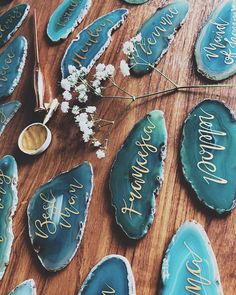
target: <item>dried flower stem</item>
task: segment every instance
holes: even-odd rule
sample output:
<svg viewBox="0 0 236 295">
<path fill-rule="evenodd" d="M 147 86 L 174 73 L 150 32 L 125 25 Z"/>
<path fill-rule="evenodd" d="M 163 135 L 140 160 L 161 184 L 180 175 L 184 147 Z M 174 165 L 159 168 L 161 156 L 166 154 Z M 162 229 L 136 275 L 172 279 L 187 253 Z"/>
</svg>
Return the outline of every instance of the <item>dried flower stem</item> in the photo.
<svg viewBox="0 0 236 295">
<path fill-rule="evenodd" d="M 105 140 L 105 146 L 107 147 L 110 135 L 118 122 L 125 114 L 129 109 L 132 103 L 137 99 L 141 99 L 159 95 L 161 95 L 178 91 L 193 89 L 217 88 L 228 87 L 236 87 L 236 84 L 214 84 L 192 85 L 179 85 L 172 80 L 166 75 L 150 64 L 147 65 L 151 66 L 157 72 L 173 85 L 175 86 L 173 87 L 165 90 L 139 95 L 136 96 L 128 92 L 119 86 L 113 79 L 108 79 L 111 81 L 112 85 L 116 87 L 120 90 L 128 95 L 129 96 L 102 96 L 102 98 L 111 99 L 122 99 L 131 100 L 124 110 L 119 113 L 116 117 L 113 122 L 113 124 L 109 129 L 106 135 Z"/>
<path fill-rule="evenodd" d="M 158 72 L 161 76 L 162 76 L 172 84 L 176 87 L 174 88 L 178 88 L 179 86 L 171 79 L 166 75 L 151 64 L 149 63 L 148 65 L 154 69 L 154 71 Z"/>
<path fill-rule="evenodd" d="M 115 81 L 113 77 L 113 79 L 111 78 L 109 78 L 109 80 L 112 84 L 112 85 L 116 87 L 120 90 L 126 94 L 131 98 L 133 98 L 133 95 L 128 92 L 124 89 L 119 86 Z"/>
<path fill-rule="evenodd" d="M 104 145 L 106 150 L 109 140 L 110 136 L 112 132 L 116 125 L 120 120 L 128 111 L 131 105 L 134 101 L 134 100 L 130 98 L 131 100 L 121 112 L 117 114 L 117 115 L 114 120 L 114 124 L 110 127 L 106 135 L 105 136 L 105 141 L 104 139 L 105 144 Z"/>
</svg>

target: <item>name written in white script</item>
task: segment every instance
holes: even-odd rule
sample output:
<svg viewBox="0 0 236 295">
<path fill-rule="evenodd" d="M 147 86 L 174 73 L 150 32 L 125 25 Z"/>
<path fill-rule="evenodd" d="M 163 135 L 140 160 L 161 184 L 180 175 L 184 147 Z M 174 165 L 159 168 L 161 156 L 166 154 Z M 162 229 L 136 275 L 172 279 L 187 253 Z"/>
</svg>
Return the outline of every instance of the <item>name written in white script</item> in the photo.
<svg viewBox="0 0 236 295">
<path fill-rule="evenodd" d="M 40 219 L 35 220 L 35 229 L 36 227 L 35 235 L 41 238 L 46 239 L 51 235 L 55 234 L 58 228 L 58 224 L 62 228 L 66 229 L 70 229 L 72 226 L 69 218 L 73 215 L 79 215 L 80 213 L 76 206 L 77 201 L 78 197 L 76 194 L 77 190 L 82 189 L 84 185 L 80 184 L 74 177 L 73 181 L 75 181 L 69 185 L 69 189 L 68 191 L 69 195 L 68 200 L 68 205 L 62 209 L 57 207 L 57 199 L 54 195 L 53 191 L 42 193 L 39 196 L 43 203 L 43 208 L 44 212 Z"/>
<path fill-rule="evenodd" d="M 214 28 L 216 29 L 214 38 L 212 42 L 210 42 L 208 46 L 204 47 L 204 50 L 209 61 L 210 60 L 215 59 L 221 57 L 219 56 L 223 56 L 224 62 L 225 64 L 230 65 L 234 63 L 235 62 L 236 54 L 236 2 L 234 1 L 232 5 L 232 10 L 231 8 L 232 16 L 232 23 L 229 22 L 219 17 L 215 20 L 211 21 L 211 24 L 216 27 Z M 230 31 L 228 30 L 230 25 L 231 25 L 230 29 L 231 35 L 229 38 L 226 36 L 226 32 Z"/>
<path fill-rule="evenodd" d="M 187 270 L 191 275 L 191 277 L 187 277 L 187 281 L 188 285 L 184 287 L 190 293 L 195 295 L 199 295 L 203 294 L 201 293 L 203 286 L 209 286 L 211 285 L 211 281 L 203 276 L 202 274 L 203 266 L 203 258 L 199 255 L 193 250 L 191 248 L 185 241 L 184 243 L 185 247 L 186 247 L 191 255 L 192 259 L 193 260 L 188 260 L 185 264 Z"/>
<path fill-rule="evenodd" d="M 128 204 L 123 198 L 124 205 L 125 206 L 121 208 L 121 212 L 124 214 L 128 213 L 131 219 L 133 214 L 142 215 L 142 213 L 135 209 L 135 202 L 140 201 L 143 197 L 141 191 L 145 184 L 144 175 L 150 172 L 149 168 L 147 167 L 148 161 L 148 157 L 150 153 L 157 153 L 159 149 L 150 143 L 152 136 L 151 138 L 152 133 L 156 126 L 149 117 L 147 117 L 148 121 L 148 125 L 144 127 L 143 132 L 145 133 L 141 135 L 141 139 L 135 143 L 140 149 L 138 152 L 138 156 L 136 159 L 136 165 L 132 165 L 131 168 L 133 181 L 131 182 L 131 186 L 132 190 L 129 195 Z"/>
<path fill-rule="evenodd" d="M 198 169 L 203 172 L 203 178 L 208 184 L 212 182 L 220 184 L 227 184 L 227 180 L 217 175 L 218 171 L 216 166 L 213 162 L 215 155 L 215 151 L 224 152 L 226 148 L 222 145 L 216 144 L 214 138 L 215 136 L 222 137 L 227 136 L 226 132 L 212 129 L 213 127 L 213 123 L 215 116 L 207 112 L 201 108 L 203 114 L 199 116 L 199 127 L 198 131 L 199 135 L 200 149 L 199 153 L 201 157 L 201 159 L 197 164 Z"/>
</svg>

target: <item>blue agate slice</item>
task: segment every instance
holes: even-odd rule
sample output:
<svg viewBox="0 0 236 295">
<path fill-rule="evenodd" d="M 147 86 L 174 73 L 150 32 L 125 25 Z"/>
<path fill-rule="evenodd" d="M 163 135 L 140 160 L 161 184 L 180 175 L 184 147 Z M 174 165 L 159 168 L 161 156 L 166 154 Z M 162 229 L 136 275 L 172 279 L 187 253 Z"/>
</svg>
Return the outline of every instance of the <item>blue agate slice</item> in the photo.
<svg viewBox="0 0 236 295">
<path fill-rule="evenodd" d="M 159 62 L 162 57 L 167 51 L 172 41 L 177 30 L 184 22 L 187 16 L 189 9 L 189 3 L 185 0 L 177 0 L 162 8 L 157 10 L 155 14 L 144 23 L 138 31 L 137 34 L 141 33 L 142 39 L 140 42 L 135 42 L 135 51 L 130 55 L 129 62 L 131 66 L 133 73 L 137 75 L 143 75 L 147 73 L 152 70 L 155 65 Z"/>
<path fill-rule="evenodd" d="M 236 17 L 236 2 L 232 0 L 222 1 L 212 13 L 200 33 L 195 48 L 195 57 L 198 71 L 209 79 L 218 81 L 226 79 L 236 73 L 236 37 L 235 33 L 236 29 L 236 25 L 235 21 Z"/>
<path fill-rule="evenodd" d="M 99 294 L 106 295 L 111 294 L 134 295 L 136 294 L 135 288 L 135 284 L 133 275 L 131 267 L 128 261 L 125 257 L 118 255 L 110 255 L 103 258 L 91 271 L 83 284 L 81 289 L 77 295 L 84 295 Z"/>
<path fill-rule="evenodd" d="M 26 4 L 20 4 L 13 7 L 5 13 L 0 16 L 0 29 L 1 27 L 0 34 L 0 47 L 2 47 L 11 37 L 18 29 L 22 24 L 24 20 L 28 14 L 30 7 L 30 5 Z"/>
<path fill-rule="evenodd" d="M 140 239 L 147 233 L 153 221 L 155 212 L 155 195 L 159 192 L 164 176 L 164 160 L 166 155 L 167 139 L 167 134 L 164 117 L 161 111 L 155 110 L 146 115 L 145 118 L 138 122 L 134 127 L 125 141 L 117 155 L 112 168 L 110 176 L 110 188 L 112 196 L 112 204 L 115 209 L 116 220 L 128 237 L 135 239 Z"/>
<path fill-rule="evenodd" d="M 215 100 L 204 100 L 194 108 L 188 116 L 184 124 L 181 147 L 181 159 L 183 170 L 185 177 L 195 191 L 197 196 L 204 204 L 220 213 L 232 210 L 236 204 L 236 184 L 235 180 L 236 174 L 236 159 L 235 155 L 236 145 L 236 123 L 234 115 L 231 110 L 226 107 L 223 102 Z"/>
<path fill-rule="evenodd" d="M 81 23 L 88 11 L 91 5 L 92 0 L 64 0 L 57 8 L 52 15 L 50 19 L 48 24 L 47 31 L 48 36 L 53 42 L 57 42 L 61 39 L 66 39 L 71 32 L 77 27 L 77 25 Z"/>
<path fill-rule="evenodd" d="M 6 267 L 9 263 L 12 245 L 14 236 L 12 230 L 12 218 L 15 212 L 18 200 L 16 187 L 18 178 L 17 165 L 15 159 L 11 156 L 7 155 L 0 160 L 0 281 L 4 274 Z"/>
<path fill-rule="evenodd" d="M 93 173 L 91 165 L 87 162 L 85 162 L 68 172 L 61 174 L 39 188 L 34 194 L 29 203 L 27 211 L 28 217 L 29 233 L 32 245 L 41 263 L 46 270 L 55 272 L 64 268 L 68 265 L 76 253 L 81 241 L 85 227 L 93 186 Z"/>
<path fill-rule="evenodd" d="M 14 41 L 10 43 L 0 55 L 0 98 L 8 96 L 12 94 L 15 88 L 18 84 L 20 80 L 23 70 L 25 64 L 25 60 L 27 55 L 27 40 L 22 36 L 18 36 Z"/>
<path fill-rule="evenodd" d="M 14 100 L 7 103 L 0 105 L 0 135 L 2 134 L 6 126 L 10 121 L 21 106 L 21 104 L 19 101 L 15 100 Z"/>
<path fill-rule="evenodd" d="M 33 279 L 31 279 L 26 281 L 25 281 L 21 284 L 17 286 L 14 290 L 9 293 L 9 295 L 36 295 L 36 290 L 35 283 Z"/>
<path fill-rule="evenodd" d="M 111 34 L 113 30 L 118 28 L 124 21 L 125 18 L 128 13 L 128 9 L 117 9 L 97 19 L 91 24 L 79 33 L 76 39 L 74 39 L 68 48 L 62 60 L 61 68 L 63 79 L 69 75 L 68 66 L 73 65 L 79 68 L 86 67 L 89 71 L 97 60 L 102 54 L 111 42 Z"/>
<path fill-rule="evenodd" d="M 215 256 L 206 233 L 202 227 L 195 221 L 187 221 L 182 225 L 173 238 L 166 252 L 162 267 L 162 289 L 159 295 L 174 295 L 178 294 L 185 295 L 195 294 L 214 295 L 223 295 L 217 263 Z"/>
<path fill-rule="evenodd" d="M 136 5 L 141 4 L 148 2 L 150 0 L 123 0 L 126 2 L 130 4 L 138 4 Z"/>
</svg>

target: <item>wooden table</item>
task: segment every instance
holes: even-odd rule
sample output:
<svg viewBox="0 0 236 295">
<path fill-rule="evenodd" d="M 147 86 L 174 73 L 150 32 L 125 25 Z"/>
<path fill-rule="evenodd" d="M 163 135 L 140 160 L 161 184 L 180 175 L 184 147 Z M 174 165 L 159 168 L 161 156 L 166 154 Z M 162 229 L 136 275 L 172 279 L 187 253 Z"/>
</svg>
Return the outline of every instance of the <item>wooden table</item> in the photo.
<svg viewBox="0 0 236 295">
<path fill-rule="evenodd" d="M 215 215 L 199 204 L 183 177 L 179 157 L 179 147 L 182 124 L 189 111 L 199 102 L 206 97 L 222 99 L 236 112 L 235 88 L 207 89 L 177 93 L 159 98 L 137 101 L 113 132 L 107 157 L 101 161 L 97 159 L 95 153 L 81 144 L 78 130 L 71 119 L 58 112 L 49 125 L 53 133 L 53 141 L 48 151 L 38 157 L 25 157 L 17 150 L 17 139 L 22 129 L 28 124 L 38 119 L 33 112 L 34 103 L 32 70 L 33 70 L 33 8 L 37 8 L 40 26 L 39 31 L 40 54 L 43 72 L 47 81 L 47 94 L 51 92 L 53 97 L 60 94 L 60 62 L 66 48 L 79 31 L 96 18 L 116 8 L 127 7 L 131 10 L 125 24 L 113 36 L 113 41 L 106 53 L 100 58 L 101 62 L 112 63 L 118 66 L 120 59 L 124 58 L 122 51 L 122 43 L 134 35 L 136 31 L 145 19 L 153 14 L 165 1 L 151 0 L 143 6 L 127 6 L 121 0 L 95 1 L 85 20 L 66 41 L 54 45 L 49 42 L 45 30 L 50 15 L 61 1 L 27 0 L 31 5 L 30 15 L 17 33 L 25 35 L 29 42 L 29 54 L 21 82 L 12 96 L 20 100 L 23 106 L 5 130 L 0 139 L 1 148 L 0 157 L 9 154 L 15 155 L 19 168 L 19 178 L 18 189 L 19 201 L 13 224 L 15 237 L 10 262 L 4 277 L 0 284 L 0 295 L 5 295 L 24 280 L 32 278 L 36 281 L 38 295 L 76 295 L 83 281 L 92 267 L 105 255 L 116 253 L 126 256 L 131 262 L 136 281 L 137 295 L 155 295 L 160 288 L 160 272 L 163 255 L 172 236 L 180 225 L 187 219 L 195 219 L 204 226 L 214 249 L 218 262 L 225 295 L 235 295 L 236 279 L 236 244 L 235 240 L 236 230 L 236 210 L 227 216 L 221 217 Z M 108 187 L 108 176 L 115 154 L 136 121 L 155 108 L 164 111 L 168 130 L 168 150 L 165 168 L 165 181 L 157 201 L 157 211 L 155 220 L 147 236 L 138 242 L 128 240 L 116 225 Z M 95 175 L 95 186 L 84 237 L 76 256 L 67 268 L 57 274 L 50 274 L 43 270 L 31 246 L 28 235 L 26 212 L 28 202 L 36 188 L 59 173 L 71 168 L 87 159 L 93 164 Z M 180 84 L 198 84 L 207 82 L 197 75 L 192 56 L 194 44 L 199 30 L 214 6 L 217 4 L 218 0 L 190 0 L 191 12 L 186 22 L 177 35 L 169 50 L 160 63 L 158 68 Z M 130 78 L 124 80 L 120 75 L 117 80 L 131 92 L 137 94 L 165 89 L 171 85 L 154 72 L 140 79 Z M 116 112 L 124 106 L 125 102 L 118 100 L 106 100 L 98 104 L 99 110 L 112 118 Z M 5 0 L 0 9 L 5 10 L 22 1 L 15 0 L 9 3 Z M 236 83 L 236 77 L 227 80 L 227 83 Z M 109 95 L 117 95 L 117 89 L 109 91 Z M 9 97 L 3 101 L 10 101 Z"/>
</svg>

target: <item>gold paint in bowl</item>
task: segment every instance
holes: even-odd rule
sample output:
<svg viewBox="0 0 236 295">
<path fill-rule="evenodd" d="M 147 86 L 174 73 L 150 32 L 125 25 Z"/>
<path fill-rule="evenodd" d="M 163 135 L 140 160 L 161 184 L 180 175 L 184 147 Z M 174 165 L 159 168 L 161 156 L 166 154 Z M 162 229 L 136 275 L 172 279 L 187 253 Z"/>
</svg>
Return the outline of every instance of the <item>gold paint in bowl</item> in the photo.
<svg viewBox="0 0 236 295">
<path fill-rule="evenodd" d="M 51 142 L 52 136 L 51 132 L 46 125 L 45 125 L 41 123 L 33 123 L 25 128 L 21 133 L 18 140 L 18 145 L 20 150 L 24 153 L 30 155 L 36 155 L 40 154 L 46 150 L 50 144 Z"/>
</svg>

